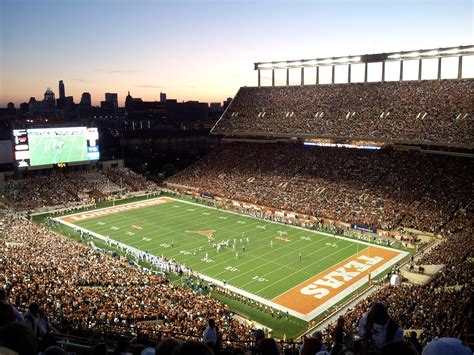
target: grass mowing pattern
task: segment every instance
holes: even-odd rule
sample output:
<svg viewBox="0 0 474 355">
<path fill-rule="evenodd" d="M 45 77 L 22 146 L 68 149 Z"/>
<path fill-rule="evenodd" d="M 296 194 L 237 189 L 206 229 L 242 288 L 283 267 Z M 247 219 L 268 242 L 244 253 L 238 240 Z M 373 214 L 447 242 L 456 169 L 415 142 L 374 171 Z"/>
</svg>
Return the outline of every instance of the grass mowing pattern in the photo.
<svg viewBox="0 0 474 355">
<path fill-rule="evenodd" d="M 229 284 L 251 293 L 270 300 L 306 280 L 367 247 L 359 243 L 330 237 L 314 232 L 268 222 L 209 208 L 189 204 L 179 201 L 97 217 L 74 223 L 77 225 L 155 255 L 164 255 L 186 265 L 201 273 L 219 280 L 224 280 Z M 231 247 L 223 249 L 218 254 L 211 244 L 224 240 L 230 240 L 232 245 L 234 237 L 236 241 L 236 252 Z M 208 231 L 214 229 L 213 240 L 210 244 L 206 236 L 185 231 Z M 285 242 L 275 238 L 281 235 L 291 241 Z M 143 227 L 137 230 L 133 225 Z M 208 260 L 204 260 L 207 252 Z M 269 246 L 272 240 L 273 247 Z"/>
</svg>

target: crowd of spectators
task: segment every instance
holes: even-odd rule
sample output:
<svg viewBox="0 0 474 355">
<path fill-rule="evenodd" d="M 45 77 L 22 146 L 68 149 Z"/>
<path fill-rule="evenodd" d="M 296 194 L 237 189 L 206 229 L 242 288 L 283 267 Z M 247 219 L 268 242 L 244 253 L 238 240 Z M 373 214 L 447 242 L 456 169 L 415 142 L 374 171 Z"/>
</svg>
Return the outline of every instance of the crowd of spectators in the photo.
<svg viewBox="0 0 474 355">
<path fill-rule="evenodd" d="M 213 129 L 214 133 L 229 135 L 266 135 L 300 137 L 330 137 L 361 138 L 443 144 L 471 145 L 474 140 L 473 122 L 474 118 L 474 80 L 413 81 L 376 83 L 360 83 L 329 85 L 268 87 L 242 87 L 223 117 Z"/>
<path fill-rule="evenodd" d="M 110 168 L 112 169 L 77 171 L 72 171 L 66 172 L 52 176 L 38 175 L 31 175 L 21 180 L 10 180 L 0 186 L 0 189 L 15 206 L 16 208 L 25 209 L 34 209 L 39 207 L 65 205 L 69 204 L 89 201 L 92 197 L 95 199 L 109 195 L 113 193 L 125 193 L 137 191 L 147 191 L 156 189 L 156 184 L 142 176 L 126 168 Z"/>
<path fill-rule="evenodd" d="M 444 225 L 457 213 L 470 203 L 474 194 L 474 182 L 471 177 L 474 166 L 472 159 L 401 151 L 385 150 L 378 151 L 305 146 L 297 144 L 277 144 L 227 143 L 198 162 L 170 178 L 168 182 L 189 186 L 217 196 L 314 216 L 382 229 L 391 230 L 401 225 L 429 232 L 444 232 Z"/>
<path fill-rule="evenodd" d="M 164 332 L 173 332 L 192 335 L 202 333 L 206 326 L 208 318 L 214 318 L 222 331 L 224 340 L 248 337 L 250 328 L 232 317 L 228 308 L 210 296 L 170 283 L 167 277 L 160 275 L 152 275 L 142 272 L 137 268 L 128 264 L 125 258 L 116 259 L 50 231 L 46 228 L 23 219 L 9 217 L 0 220 L 3 230 L 0 241 L 0 288 L 4 289 L 12 303 L 26 309 L 33 303 L 37 304 L 40 310 L 62 329 L 69 325 L 81 329 L 94 329 L 102 325 L 130 327 L 141 321 L 157 321 L 153 329 Z M 38 328 L 34 326 L 34 331 L 39 332 Z"/>
<path fill-rule="evenodd" d="M 209 296 L 172 284 L 164 275 L 149 275 L 128 264 L 125 258 L 115 258 L 105 255 L 26 220 L 7 216 L 0 220 L 2 228 L 0 243 L 0 312 L 2 323 L 16 320 L 24 323 L 39 340 L 39 344 L 50 344 L 46 335 L 69 329 L 86 329 L 92 331 L 101 324 L 114 325 L 117 333 L 120 325 L 129 330 L 143 320 L 156 321 L 153 328 L 162 332 L 177 332 L 183 340 L 164 339 L 156 345 L 156 349 L 169 347 L 173 350 L 184 344 L 187 337 L 196 339 L 202 334 L 202 343 L 190 343 L 186 346 L 202 347 L 203 342 L 207 344 L 206 349 L 219 349 L 231 340 L 254 341 L 239 346 L 235 341 L 232 346 L 233 351 L 247 349 L 247 354 L 294 354 L 295 346 L 285 348 L 286 344 L 265 337 L 262 332 L 256 332 L 247 325 L 236 320 L 231 315 L 228 308 Z M 432 339 L 446 337 L 465 337 L 467 315 L 471 312 L 472 282 L 474 271 L 471 266 L 474 250 L 471 224 L 449 235 L 446 240 L 423 256 L 417 263 L 446 263 L 446 270 L 440 273 L 426 286 L 405 285 L 383 286 L 359 303 L 335 324 L 324 330 L 325 336 L 317 333 L 300 343 L 301 353 L 310 349 L 336 348 L 340 354 L 356 345 L 347 343 L 347 336 L 354 332 L 364 334 L 361 321 L 374 304 L 382 303 L 387 306 L 390 316 L 400 329 L 417 331 L 418 335 L 406 340 L 421 347 Z M 473 218 L 473 210 L 468 210 L 464 215 L 458 214 L 447 226 L 458 225 L 456 219 Z M 128 344 L 122 344 L 125 348 L 132 349 Z M 10 310 L 4 308 L 10 304 Z"/>
</svg>

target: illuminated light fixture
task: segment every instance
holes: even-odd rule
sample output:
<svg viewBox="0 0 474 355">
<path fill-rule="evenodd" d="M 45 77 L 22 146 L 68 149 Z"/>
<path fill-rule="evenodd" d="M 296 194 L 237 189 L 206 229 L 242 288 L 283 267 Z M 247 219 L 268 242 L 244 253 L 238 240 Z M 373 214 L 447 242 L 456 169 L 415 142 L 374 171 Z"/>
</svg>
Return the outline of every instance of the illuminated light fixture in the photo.
<svg viewBox="0 0 474 355">
<path fill-rule="evenodd" d="M 358 62 L 362 59 L 361 58 L 360 56 L 356 56 L 358 57 L 349 58 L 349 61 L 354 62 Z"/>
<path fill-rule="evenodd" d="M 457 54 L 461 51 L 460 50 L 459 48 L 455 48 L 453 49 L 445 50 L 439 53 L 442 54 Z"/>
<path fill-rule="evenodd" d="M 399 53 L 395 54 L 393 54 L 388 56 L 388 58 L 393 59 L 399 59 L 401 56 L 401 54 Z"/>
<path fill-rule="evenodd" d="M 403 57 L 407 57 L 411 58 L 418 57 L 420 56 L 420 52 L 413 52 L 405 54 L 404 53 Z"/>
<path fill-rule="evenodd" d="M 333 61 L 339 63 L 348 62 L 349 58 L 345 57 L 341 58 L 339 58 Z"/>
<path fill-rule="evenodd" d="M 423 56 L 435 56 L 439 54 L 439 51 L 437 50 L 434 50 L 430 51 L 422 53 Z"/>
<path fill-rule="evenodd" d="M 273 63 L 260 63 L 258 66 L 259 69 L 269 69 L 273 67 Z"/>
<path fill-rule="evenodd" d="M 333 60 L 329 58 L 330 59 L 326 59 L 319 62 L 319 64 L 330 64 L 334 61 Z"/>
<path fill-rule="evenodd" d="M 288 62 L 288 65 L 291 66 L 300 66 L 305 63 L 301 62 L 302 61 L 296 61 L 294 62 Z"/>
<path fill-rule="evenodd" d="M 469 48 L 464 48 L 459 51 L 461 52 L 474 52 L 474 47 L 467 47 Z"/>
</svg>

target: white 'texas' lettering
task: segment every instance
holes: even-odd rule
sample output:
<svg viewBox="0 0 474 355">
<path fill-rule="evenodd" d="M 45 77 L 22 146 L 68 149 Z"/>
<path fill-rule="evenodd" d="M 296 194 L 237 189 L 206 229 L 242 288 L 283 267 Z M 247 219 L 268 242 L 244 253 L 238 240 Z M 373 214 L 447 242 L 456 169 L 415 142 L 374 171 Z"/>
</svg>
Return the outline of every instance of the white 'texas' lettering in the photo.
<svg viewBox="0 0 474 355">
<path fill-rule="evenodd" d="M 305 295 L 310 295 L 318 299 L 321 299 L 330 294 L 330 290 L 328 288 L 336 289 L 343 285 L 357 276 L 371 268 L 371 266 L 375 265 L 381 262 L 384 258 L 378 256 L 372 257 L 362 255 L 357 258 L 360 261 L 351 261 L 304 287 L 299 291 Z"/>
</svg>

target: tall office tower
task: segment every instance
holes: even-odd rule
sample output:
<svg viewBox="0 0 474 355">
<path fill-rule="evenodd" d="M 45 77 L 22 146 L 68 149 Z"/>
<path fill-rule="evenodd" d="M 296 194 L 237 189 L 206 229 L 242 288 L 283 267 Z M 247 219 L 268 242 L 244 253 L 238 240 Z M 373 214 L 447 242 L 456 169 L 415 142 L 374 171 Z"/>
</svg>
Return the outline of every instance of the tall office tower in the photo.
<svg viewBox="0 0 474 355">
<path fill-rule="evenodd" d="M 91 106 L 91 97 L 90 93 L 86 92 L 84 92 L 81 97 L 80 104 L 82 105 Z"/>
<path fill-rule="evenodd" d="M 112 102 L 113 104 L 113 106 L 116 110 L 118 107 L 118 97 L 117 93 L 105 93 L 105 101 L 108 102 Z"/>
<path fill-rule="evenodd" d="M 160 92 L 160 102 L 166 102 L 166 93 Z"/>
<path fill-rule="evenodd" d="M 61 81 L 60 79 L 59 84 L 59 97 L 60 99 L 64 99 L 65 97 L 65 87 L 62 79 Z"/>
</svg>

